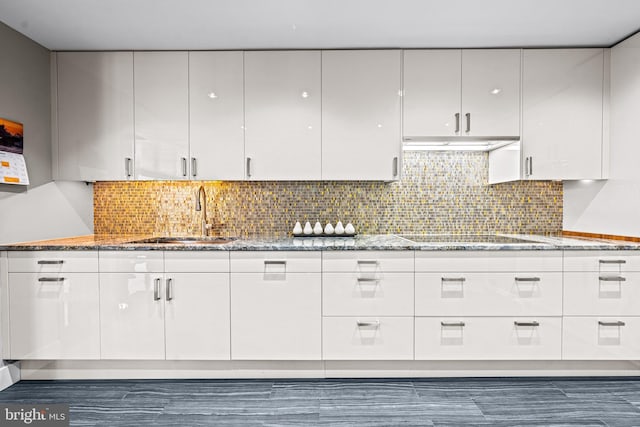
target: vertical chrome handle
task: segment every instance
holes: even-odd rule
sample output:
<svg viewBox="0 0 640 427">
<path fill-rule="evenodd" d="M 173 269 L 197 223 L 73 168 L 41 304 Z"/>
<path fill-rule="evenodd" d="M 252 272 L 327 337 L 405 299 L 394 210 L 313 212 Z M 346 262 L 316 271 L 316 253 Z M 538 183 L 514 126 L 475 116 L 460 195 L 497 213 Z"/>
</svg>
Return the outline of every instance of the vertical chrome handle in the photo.
<svg viewBox="0 0 640 427">
<path fill-rule="evenodd" d="M 181 159 L 182 169 L 182 176 L 186 177 L 187 175 L 187 159 L 186 157 L 182 157 Z"/>
<path fill-rule="evenodd" d="M 530 174 L 530 169 L 529 164 L 530 166 L 530 161 L 531 157 L 526 157 L 525 160 L 525 176 L 528 177 L 532 174 Z"/>
<path fill-rule="evenodd" d="M 154 278 L 154 301 L 156 301 L 160 300 L 161 296 L 160 295 L 160 284 L 161 280 L 160 278 L 156 278 L 155 280 Z"/>
<path fill-rule="evenodd" d="M 460 113 L 455 113 L 455 134 L 457 135 L 460 131 Z"/>
<path fill-rule="evenodd" d="M 251 159 L 252 158 L 248 157 L 246 159 L 246 173 L 247 177 L 251 177 Z"/>
<path fill-rule="evenodd" d="M 466 113 L 465 115 L 466 119 L 466 128 L 465 132 L 468 133 L 470 133 L 471 129 L 471 115 L 470 113 Z"/>
<path fill-rule="evenodd" d="M 126 157 L 125 160 L 125 170 L 127 178 L 132 176 L 132 158 L 128 157 Z"/>
<path fill-rule="evenodd" d="M 169 301 L 173 299 L 172 279 L 173 278 L 169 278 L 167 279 L 166 280 L 166 300 Z"/>
<path fill-rule="evenodd" d="M 393 177 L 397 177 L 398 175 L 398 163 L 399 159 L 398 157 L 394 157 L 393 160 L 393 168 L 392 166 Z"/>
<path fill-rule="evenodd" d="M 529 174 L 530 176 L 533 175 L 533 158 L 531 155 L 529 162 Z"/>
<path fill-rule="evenodd" d="M 195 157 L 192 157 L 191 160 L 191 173 L 193 177 L 196 177 L 197 175 L 197 161 Z"/>
</svg>

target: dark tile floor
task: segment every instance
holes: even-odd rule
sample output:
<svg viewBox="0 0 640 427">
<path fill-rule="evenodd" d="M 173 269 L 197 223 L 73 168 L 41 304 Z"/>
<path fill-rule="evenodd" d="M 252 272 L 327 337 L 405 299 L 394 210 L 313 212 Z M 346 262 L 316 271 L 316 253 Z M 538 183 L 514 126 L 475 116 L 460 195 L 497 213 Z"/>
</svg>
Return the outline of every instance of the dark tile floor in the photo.
<svg viewBox="0 0 640 427">
<path fill-rule="evenodd" d="M 71 426 L 298 426 L 439 426 L 443 427 L 494 426 L 640 426 L 640 378 L 596 378 L 580 379 L 558 378 L 509 378 L 479 379 L 448 379 L 278 380 L 158 380 L 132 381 L 24 381 L 0 392 L 0 402 L 49 403 L 69 403 L 71 413 Z"/>
</svg>

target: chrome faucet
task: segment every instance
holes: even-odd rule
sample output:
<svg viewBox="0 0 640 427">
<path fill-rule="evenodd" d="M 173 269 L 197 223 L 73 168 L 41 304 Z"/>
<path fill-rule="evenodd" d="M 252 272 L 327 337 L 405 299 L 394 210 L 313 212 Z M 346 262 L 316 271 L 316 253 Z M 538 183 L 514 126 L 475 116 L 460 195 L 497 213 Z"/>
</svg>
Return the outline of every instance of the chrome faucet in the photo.
<svg viewBox="0 0 640 427">
<path fill-rule="evenodd" d="M 202 184 L 197 191 L 196 198 L 196 202 L 195 209 L 197 212 L 201 211 L 203 212 L 202 216 L 201 225 L 201 233 L 203 237 L 208 236 L 208 231 L 212 226 L 208 223 L 207 219 L 206 198 L 206 192 Z"/>
</svg>

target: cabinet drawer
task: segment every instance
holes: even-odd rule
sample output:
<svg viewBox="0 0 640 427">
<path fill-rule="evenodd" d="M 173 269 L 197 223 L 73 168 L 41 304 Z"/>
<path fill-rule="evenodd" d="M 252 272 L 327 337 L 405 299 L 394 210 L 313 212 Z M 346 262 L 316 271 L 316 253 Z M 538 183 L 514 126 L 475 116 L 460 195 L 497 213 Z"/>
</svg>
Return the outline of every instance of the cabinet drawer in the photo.
<svg viewBox="0 0 640 427">
<path fill-rule="evenodd" d="M 261 251 L 259 252 L 230 252 L 230 264 L 232 272 L 278 273 L 285 272 L 289 273 L 304 272 L 321 272 L 321 253 L 313 251 Z"/>
<path fill-rule="evenodd" d="M 561 317 L 534 317 L 530 318 L 516 317 L 416 317 L 415 354 L 417 360 L 559 360 L 561 356 Z"/>
<path fill-rule="evenodd" d="M 564 271 L 583 271 L 606 272 L 618 272 L 633 271 L 640 272 L 640 251 L 565 251 L 564 256 Z"/>
<path fill-rule="evenodd" d="M 414 269 L 414 251 L 330 251 L 323 253 L 323 272 L 330 272 L 367 273 L 380 272 L 412 272 Z"/>
<path fill-rule="evenodd" d="M 99 268 L 101 273 L 106 272 L 133 272 L 137 273 L 154 272 L 163 272 L 164 268 L 164 259 L 162 251 L 100 251 L 99 256 Z"/>
<path fill-rule="evenodd" d="M 640 360 L 640 317 L 564 317 L 563 324 L 563 360 Z"/>
<path fill-rule="evenodd" d="M 328 316 L 413 316 L 414 308 L 414 273 L 380 273 L 375 277 L 364 277 L 359 273 L 323 273 L 323 315 Z"/>
<path fill-rule="evenodd" d="M 413 317 L 323 317 L 323 359 L 328 360 L 413 360 Z"/>
<path fill-rule="evenodd" d="M 231 358 L 237 360 L 321 360 L 321 273 L 288 273 L 280 275 L 268 275 L 257 273 L 231 273 Z"/>
<path fill-rule="evenodd" d="M 457 315 L 476 316 L 519 316 L 526 315 L 549 316 L 562 316 L 562 273 L 536 272 L 534 273 L 416 273 L 415 307 L 417 316 L 453 316 Z"/>
<path fill-rule="evenodd" d="M 10 251 L 8 254 L 8 268 L 10 272 L 56 273 L 75 272 L 98 272 L 98 251 Z"/>
<path fill-rule="evenodd" d="M 212 251 L 199 252 L 181 251 L 168 251 L 164 253 L 164 264 L 165 272 L 169 273 L 178 272 L 180 273 L 185 272 L 204 272 L 229 272 L 229 252 L 225 251 L 214 252 Z"/>
<path fill-rule="evenodd" d="M 615 315 L 640 316 L 640 273 L 631 273 L 625 272 L 621 273 L 577 272 L 566 272 L 564 276 L 564 315 Z"/>
<path fill-rule="evenodd" d="M 529 271 L 562 271 L 562 253 L 558 251 L 484 251 L 462 252 L 424 252 L 416 251 L 416 271 L 428 272 L 433 271 L 458 272 L 514 272 Z"/>
<path fill-rule="evenodd" d="M 9 291 L 11 300 L 9 309 L 11 350 L 11 359 L 100 359 L 99 285 L 97 273 L 65 273 L 63 277 L 51 277 L 36 273 L 9 273 Z M 55 279 L 52 281 L 42 281 L 38 279 Z"/>
</svg>

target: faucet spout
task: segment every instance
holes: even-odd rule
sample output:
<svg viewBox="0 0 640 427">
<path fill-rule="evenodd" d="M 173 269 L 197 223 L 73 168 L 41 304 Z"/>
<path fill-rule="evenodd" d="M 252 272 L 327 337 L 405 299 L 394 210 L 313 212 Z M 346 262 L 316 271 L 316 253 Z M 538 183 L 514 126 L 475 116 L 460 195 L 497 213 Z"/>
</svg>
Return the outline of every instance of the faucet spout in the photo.
<svg viewBox="0 0 640 427">
<path fill-rule="evenodd" d="M 196 202 L 195 209 L 197 212 L 202 211 L 201 229 L 201 233 L 203 237 L 208 236 L 208 231 L 211 226 L 208 223 L 207 219 L 206 198 L 206 192 L 203 185 L 201 185 L 198 190 L 196 196 Z"/>
</svg>

